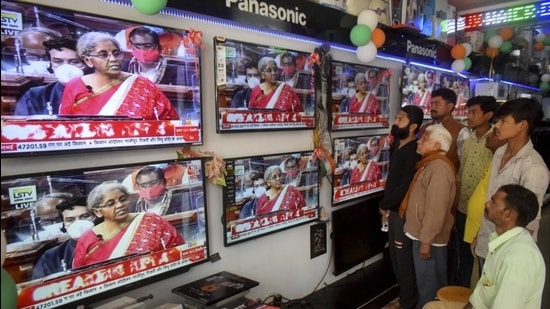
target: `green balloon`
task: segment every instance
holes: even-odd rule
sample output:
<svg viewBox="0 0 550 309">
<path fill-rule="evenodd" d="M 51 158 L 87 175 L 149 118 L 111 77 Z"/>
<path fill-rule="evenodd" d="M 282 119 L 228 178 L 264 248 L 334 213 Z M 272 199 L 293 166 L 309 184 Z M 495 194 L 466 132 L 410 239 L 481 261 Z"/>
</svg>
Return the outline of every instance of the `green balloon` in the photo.
<svg viewBox="0 0 550 309">
<path fill-rule="evenodd" d="M 545 46 L 550 46 L 550 37 L 547 36 L 547 38 L 546 36 L 543 42 Z"/>
<path fill-rule="evenodd" d="M 465 67 L 464 71 L 466 71 L 470 69 L 472 65 L 472 60 L 468 57 L 467 57 L 463 58 L 463 59 L 465 63 Z"/>
<path fill-rule="evenodd" d="M 484 38 L 484 40 L 487 44 L 489 40 L 489 39 L 494 36 L 497 35 L 497 31 L 495 30 L 490 30 L 486 32 Z"/>
<path fill-rule="evenodd" d="M 153 15 L 158 13 L 163 10 L 166 6 L 168 0 L 131 0 L 132 3 L 135 8 L 141 13 L 147 15 Z"/>
<path fill-rule="evenodd" d="M 350 39 L 352 43 L 356 46 L 362 46 L 368 44 L 371 39 L 372 34 L 371 30 L 367 25 L 361 24 L 357 24 L 357 25 L 353 27 L 350 33 Z"/>
<path fill-rule="evenodd" d="M 511 51 L 512 47 L 512 43 L 509 41 L 504 41 L 500 47 L 499 50 L 503 53 L 507 53 Z"/>
<path fill-rule="evenodd" d="M 550 84 L 547 82 L 541 82 L 539 87 L 542 91 L 546 91 L 546 90 L 550 89 Z"/>
<path fill-rule="evenodd" d="M 15 309 L 17 306 L 18 297 L 17 290 L 15 282 L 8 272 L 3 268 L 1 270 L 1 290 L 2 294 L 1 307 L 3 309 Z"/>
</svg>

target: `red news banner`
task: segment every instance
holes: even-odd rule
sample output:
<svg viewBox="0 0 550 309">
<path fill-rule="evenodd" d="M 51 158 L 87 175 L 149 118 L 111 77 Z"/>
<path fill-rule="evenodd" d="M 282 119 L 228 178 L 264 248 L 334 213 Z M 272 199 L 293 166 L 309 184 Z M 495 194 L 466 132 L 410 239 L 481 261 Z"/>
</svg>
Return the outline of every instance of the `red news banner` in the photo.
<svg viewBox="0 0 550 309">
<path fill-rule="evenodd" d="M 386 127 L 388 124 L 388 118 L 380 115 L 367 115 L 344 113 L 333 113 L 332 126 L 333 129 L 350 129 L 354 128 L 377 127 Z"/>
<path fill-rule="evenodd" d="M 43 280 L 29 284 L 25 282 L 25 286 L 19 286 L 18 308 L 33 309 L 50 308 L 54 306 L 60 306 L 80 298 L 89 297 L 101 293 L 104 288 L 110 288 L 116 286 L 120 286 L 139 281 L 174 269 L 193 261 L 204 259 L 206 253 L 204 246 L 196 246 L 189 249 L 185 245 L 131 258 L 119 263 L 96 266 L 86 270 L 76 272 L 72 275 L 64 276 L 57 279 Z"/>
<path fill-rule="evenodd" d="M 371 182 L 365 182 L 352 184 L 335 188 L 334 193 L 333 202 L 336 203 L 342 202 L 361 196 L 384 190 L 385 181 L 373 181 Z"/>
<path fill-rule="evenodd" d="M 92 120 L 30 120 L 13 117 L 2 117 L 1 143 L 1 153 L 35 152 L 59 150 L 75 150 L 86 149 L 117 148 L 164 144 L 189 143 L 200 141 L 200 127 L 197 120 L 181 121 L 147 121 L 125 120 L 108 121 Z"/>
<path fill-rule="evenodd" d="M 234 110 L 226 110 L 221 114 L 220 125 L 222 129 L 245 129 L 280 128 L 313 128 L 315 125 L 315 120 L 313 115 L 307 115 L 303 112 L 283 112 L 277 111 L 273 112 L 262 112 L 246 110 L 245 109 L 241 110 L 236 109 Z"/>
</svg>

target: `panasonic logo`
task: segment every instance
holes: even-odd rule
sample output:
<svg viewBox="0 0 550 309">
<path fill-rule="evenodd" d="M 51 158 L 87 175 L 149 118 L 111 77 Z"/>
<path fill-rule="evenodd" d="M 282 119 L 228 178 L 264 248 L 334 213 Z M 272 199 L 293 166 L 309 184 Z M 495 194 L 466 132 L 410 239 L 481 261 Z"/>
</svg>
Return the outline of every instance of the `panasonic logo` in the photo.
<svg viewBox="0 0 550 309">
<path fill-rule="evenodd" d="M 307 18 L 305 14 L 300 12 L 298 7 L 293 8 L 295 9 L 290 9 L 267 3 L 262 1 L 252 0 L 226 0 L 226 7 L 229 8 L 235 8 L 235 7 L 239 10 L 266 17 L 304 26 L 307 24 Z"/>
<path fill-rule="evenodd" d="M 407 53 L 417 54 L 418 55 L 426 57 L 435 58 L 436 56 L 436 51 L 432 49 L 418 45 L 413 44 L 410 40 L 407 40 Z"/>
</svg>

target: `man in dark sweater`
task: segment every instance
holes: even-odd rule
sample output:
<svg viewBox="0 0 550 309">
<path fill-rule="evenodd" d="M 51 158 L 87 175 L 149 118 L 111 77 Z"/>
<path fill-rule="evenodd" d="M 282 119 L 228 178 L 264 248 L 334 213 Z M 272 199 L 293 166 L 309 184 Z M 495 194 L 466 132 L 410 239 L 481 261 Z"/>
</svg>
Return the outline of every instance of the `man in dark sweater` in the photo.
<svg viewBox="0 0 550 309">
<path fill-rule="evenodd" d="M 389 226 L 388 235 L 390 256 L 393 269 L 399 288 L 399 303 L 403 309 L 415 308 L 418 298 L 412 253 L 411 240 L 405 236 L 403 229 L 405 218 L 399 216 L 399 208 L 415 172 L 415 165 L 421 156 L 416 152 L 417 146 L 417 135 L 423 120 L 423 112 L 418 106 L 408 105 L 401 108 L 396 117 L 391 129 L 391 134 L 394 138 L 390 160 L 389 171 L 386 183 L 384 199 L 379 204 L 382 220 L 388 220 Z"/>
</svg>

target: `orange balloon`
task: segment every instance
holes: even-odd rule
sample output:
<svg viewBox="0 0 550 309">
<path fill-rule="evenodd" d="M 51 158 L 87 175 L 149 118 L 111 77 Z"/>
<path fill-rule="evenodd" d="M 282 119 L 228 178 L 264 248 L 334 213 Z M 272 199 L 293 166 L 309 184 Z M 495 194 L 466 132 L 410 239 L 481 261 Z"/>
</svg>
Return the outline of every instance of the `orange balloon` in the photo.
<svg viewBox="0 0 550 309">
<path fill-rule="evenodd" d="M 499 49 L 497 48 L 487 47 L 485 51 L 486 55 L 492 58 L 496 57 L 499 53 Z"/>
<path fill-rule="evenodd" d="M 534 49 L 537 51 L 542 51 L 544 48 L 544 42 L 536 42 L 534 46 Z"/>
<path fill-rule="evenodd" d="M 511 39 L 513 35 L 513 29 L 509 27 L 505 27 L 500 29 L 499 34 L 502 37 L 503 41 L 506 41 Z"/>
<path fill-rule="evenodd" d="M 384 44 L 386 38 L 385 34 L 382 29 L 376 28 L 372 31 L 371 36 L 371 40 L 376 47 L 379 48 Z"/>
<path fill-rule="evenodd" d="M 461 59 L 465 57 L 466 53 L 466 48 L 461 44 L 459 44 L 452 47 L 451 52 L 451 56 L 455 59 Z"/>
</svg>

